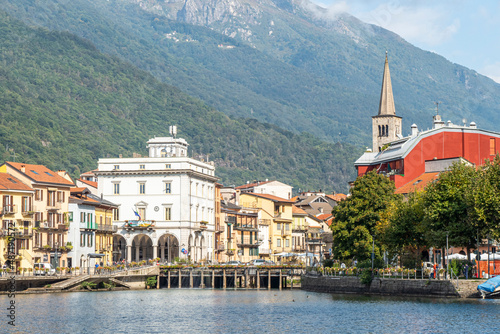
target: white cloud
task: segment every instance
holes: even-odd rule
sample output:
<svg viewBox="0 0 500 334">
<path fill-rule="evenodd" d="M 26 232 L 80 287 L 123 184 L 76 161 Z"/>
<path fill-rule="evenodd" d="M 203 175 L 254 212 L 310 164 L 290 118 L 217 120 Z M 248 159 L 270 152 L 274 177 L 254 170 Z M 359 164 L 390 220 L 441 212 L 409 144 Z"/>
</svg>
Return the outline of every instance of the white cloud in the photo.
<svg viewBox="0 0 500 334">
<path fill-rule="evenodd" d="M 367 12 L 358 13 L 357 16 L 363 21 L 381 26 L 398 34 L 412 43 L 423 44 L 429 46 L 439 45 L 453 37 L 458 31 L 460 27 L 460 20 L 449 15 L 450 11 L 446 7 L 429 5 L 428 7 L 420 6 L 404 6 L 394 2 L 381 4 L 374 9 Z"/>
<path fill-rule="evenodd" d="M 496 63 L 489 64 L 480 69 L 478 72 L 483 74 L 487 76 L 498 83 L 500 83 L 500 62 L 494 62 Z"/>
</svg>

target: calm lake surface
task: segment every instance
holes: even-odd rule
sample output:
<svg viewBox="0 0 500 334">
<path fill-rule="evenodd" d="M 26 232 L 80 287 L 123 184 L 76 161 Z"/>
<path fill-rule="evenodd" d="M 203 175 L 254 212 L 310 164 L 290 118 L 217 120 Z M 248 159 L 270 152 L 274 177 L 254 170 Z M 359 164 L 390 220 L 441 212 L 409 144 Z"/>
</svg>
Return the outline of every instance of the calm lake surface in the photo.
<svg viewBox="0 0 500 334">
<path fill-rule="evenodd" d="M 375 297 L 314 293 L 297 290 L 269 291 L 173 289 L 154 290 L 102 292 L 86 292 L 20 295 L 16 295 L 16 328 L 7 324 L 7 296 L 0 296 L 3 313 L 0 328 L 0 333 L 500 333 L 500 300 L 455 300 Z"/>
</svg>

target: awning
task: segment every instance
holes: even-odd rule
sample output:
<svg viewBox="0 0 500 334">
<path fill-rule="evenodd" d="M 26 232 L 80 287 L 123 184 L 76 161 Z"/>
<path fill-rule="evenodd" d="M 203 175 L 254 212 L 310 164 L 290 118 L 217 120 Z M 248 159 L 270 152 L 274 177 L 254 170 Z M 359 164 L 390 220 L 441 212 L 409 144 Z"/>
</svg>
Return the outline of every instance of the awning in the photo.
<svg viewBox="0 0 500 334">
<path fill-rule="evenodd" d="M 87 254 L 87 257 L 92 258 L 100 258 L 105 256 L 105 254 L 94 253 L 91 253 Z"/>
</svg>

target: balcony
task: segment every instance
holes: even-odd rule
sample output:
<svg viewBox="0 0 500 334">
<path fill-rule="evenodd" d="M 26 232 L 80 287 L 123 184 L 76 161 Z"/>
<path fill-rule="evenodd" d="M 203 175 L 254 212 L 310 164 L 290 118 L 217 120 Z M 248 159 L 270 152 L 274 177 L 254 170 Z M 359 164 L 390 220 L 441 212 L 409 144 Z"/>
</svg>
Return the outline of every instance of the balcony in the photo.
<svg viewBox="0 0 500 334">
<path fill-rule="evenodd" d="M 3 206 L 2 214 L 5 215 L 9 215 L 17 213 L 17 205 L 13 204 L 9 205 L 7 205 Z"/>
<path fill-rule="evenodd" d="M 199 231 L 200 232 L 206 230 L 208 227 L 208 222 L 204 221 L 199 221 L 201 222 L 196 222 L 194 227 L 195 231 Z"/>
<path fill-rule="evenodd" d="M 65 224 L 58 224 L 57 227 L 58 230 L 67 231 L 69 226 Z"/>
<path fill-rule="evenodd" d="M 122 227 L 128 231 L 142 230 L 146 230 L 151 231 L 154 229 L 155 225 L 155 221 L 147 221 L 129 220 L 131 221 L 126 220 L 124 226 Z"/>
<path fill-rule="evenodd" d="M 290 229 L 286 230 L 282 230 L 281 232 L 281 235 L 282 237 L 291 236 L 291 232 L 292 233 Z"/>
<path fill-rule="evenodd" d="M 303 226 L 295 226 L 292 230 L 293 233 L 305 233 L 307 231 L 307 227 Z"/>
<path fill-rule="evenodd" d="M 225 246 L 222 244 L 220 244 L 216 246 L 216 251 L 220 252 L 225 250 Z"/>
<path fill-rule="evenodd" d="M 244 237 L 243 239 L 240 239 L 236 242 L 238 247 L 251 247 L 249 248 L 256 247 L 260 247 L 258 246 L 262 243 L 257 240 L 252 238 L 252 239 L 248 237 Z"/>
<path fill-rule="evenodd" d="M 10 235 L 16 238 L 31 238 L 33 235 L 31 231 L 27 230 L 15 230 L 17 231 L 12 231 L 11 230 Z"/>
<path fill-rule="evenodd" d="M 305 252 L 306 250 L 305 245 L 294 245 L 293 248 L 292 248 L 294 252 Z"/>
<path fill-rule="evenodd" d="M 236 224 L 236 217 L 234 216 L 226 216 L 225 218 L 225 222 L 228 224 Z"/>
<path fill-rule="evenodd" d="M 236 230 L 245 231 L 258 231 L 258 227 L 252 224 L 236 224 L 232 227 Z"/>
<path fill-rule="evenodd" d="M 220 226 L 216 226 L 215 231 L 215 233 L 223 233 L 225 230 L 225 226 L 223 225 L 218 225 Z"/>
<path fill-rule="evenodd" d="M 27 208 L 23 209 L 22 214 L 24 216 L 31 216 L 35 213 L 33 210 L 32 212 L 30 208 L 26 209 Z"/>
<path fill-rule="evenodd" d="M 310 245 L 315 245 L 322 244 L 323 242 L 321 238 L 314 238 L 312 239 L 308 239 L 307 238 L 306 243 Z"/>
<path fill-rule="evenodd" d="M 108 224 L 99 224 L 101 223 L 97 224 L 97 229 L 96 227 L 97 232 L 108 233 L 116 233 L 117 231 L 117 226 L 110 225 Z"/>
</svg>

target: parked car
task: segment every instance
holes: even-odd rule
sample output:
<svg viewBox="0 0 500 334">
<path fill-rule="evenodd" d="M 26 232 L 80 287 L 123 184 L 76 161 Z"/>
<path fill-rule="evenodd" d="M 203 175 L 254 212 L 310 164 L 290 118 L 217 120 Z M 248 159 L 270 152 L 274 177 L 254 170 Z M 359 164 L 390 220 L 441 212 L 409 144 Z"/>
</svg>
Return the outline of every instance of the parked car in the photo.
<svg viewBox="0 0 500 334">
<path fill-rule="evenodd" d="M 52 264 L 48 263 L 35 263 L 34 266 L 34 275 L 49 275 L 51 276 L 56 274 L 56 271 Z"/>
<path fill-rule="evenodd" d="M 243 264 L 239 261 L 230 261 L 225 265 L 232 266 L 237 266 Z"/>
<path fill-rule="evenodd" d="M 255 260 L 251 260 L 250 265 L 255 266 L 257 266 L 266 265 L 266 261 L 263 259 L 253 259 Z"/>
<path fill-rule="evenodd" d="M 265 265 L 272 266 L 276 266 L 276 263 L 272 261 L 268 260 L 266 260 L 265 263 Z"/>
</svg>

